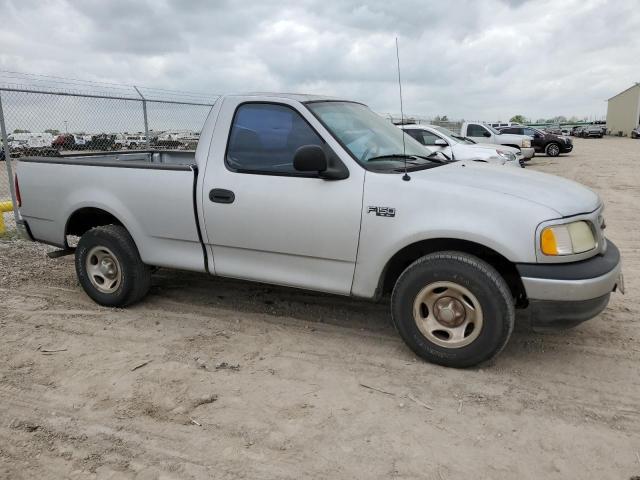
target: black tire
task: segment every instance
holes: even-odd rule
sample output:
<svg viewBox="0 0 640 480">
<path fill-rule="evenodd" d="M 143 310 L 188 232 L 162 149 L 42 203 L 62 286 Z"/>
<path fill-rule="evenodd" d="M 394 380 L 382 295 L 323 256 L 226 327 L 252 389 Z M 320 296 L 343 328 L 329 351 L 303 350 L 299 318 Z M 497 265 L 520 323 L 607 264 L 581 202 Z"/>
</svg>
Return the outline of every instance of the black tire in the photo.
<svg viewBox="0 0 640 480">
<path fill-rule="evenodd" d="M 404 341 L 416 354 L 430 362 L 449 367 L 463 368 L 473 366 L 493 358 L 504 348 L 513 330 L 515 318 L 514 303 L 508 286 L 503 278 L 491 265 L 476 257 L 462 252 L 449 251 L 426 255 L 413 263 L 401 274 L 393 290 L 391 305 L 393 323 Z M 463 287 L 473 294 L 481 307 L 482 325 L 476 338 L 467 345 L 451 348 L 436 344 L 422 333 L 414 317 L 414 303 L 423 290 L 437 282 L 449 282 Z"/>
<path fill-rule="evenodd" d="M 123 307 L 134 303 L 142 299 L 149 290 L 151 282 L 151 268 L 143 263 L 132 237 L 124 227 L 117 225 L 107 225 L 93 228 L 82 235 L 75 252 L 75 266 L 78 279 L 85 292 L 98 304 L 113 307 Z M 106 293 L 100 290 L 89 277 L 87 269 L 88 256 L 97 247 L 106 248 L 115 258 L 119 273 L 119 279 L 112 292 Z"/>
<path fill-rule="evenodd" d="M 554 157 L 556 157 L 560 155 L 560 148 L 559 144 L 554 142 L 550 142 L 545 148 L 545 152 L 547 156 Z"/>
</svg>

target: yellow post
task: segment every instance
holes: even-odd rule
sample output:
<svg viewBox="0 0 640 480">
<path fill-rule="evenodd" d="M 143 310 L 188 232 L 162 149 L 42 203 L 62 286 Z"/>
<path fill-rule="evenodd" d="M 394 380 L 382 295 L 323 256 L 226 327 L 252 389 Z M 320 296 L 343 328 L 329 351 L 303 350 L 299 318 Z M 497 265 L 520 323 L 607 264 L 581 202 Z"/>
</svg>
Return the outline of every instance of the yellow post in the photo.
<svg viewBox="0 0 640 480">
<path fill-rule="evenodd" d="M 11 201 L 3 201 L 5 202 L 0 202 L 0 234 L 6 233 L 5 232 L 4 212 L 8 212 L 13 211 L 13 205 Z"/>
</svg>

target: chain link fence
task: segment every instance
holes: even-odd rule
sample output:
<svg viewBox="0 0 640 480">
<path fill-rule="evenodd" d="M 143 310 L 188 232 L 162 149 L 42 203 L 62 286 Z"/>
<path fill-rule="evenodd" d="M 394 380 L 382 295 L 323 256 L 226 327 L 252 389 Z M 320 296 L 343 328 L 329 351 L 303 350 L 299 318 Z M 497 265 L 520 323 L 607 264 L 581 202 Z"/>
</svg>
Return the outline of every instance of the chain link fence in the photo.
<svg viewBox="0 0 640 480">
<path fill-rule="evenodd" d="M 462 125 L 465 120 L 450 120 L 445 117 L 432 117 L 413 115 L 405 115 L 402 119 L 399 115 L 387 114 L 379 114 L 386 118 L 391 122 L 397 125 L 404 124 L 411 124 L 440 126 L 447 129 L 456 134 L 460 133 Z"/>
<path fill-rule="evenodd" d="M 56 77 L 46 77 L 46 85 L 39 84 L 37 76 L 30 76 L 28 85 L 7 82 L 0 73 L 0 144 L 0 214 L 3 220 L 0 224 L 0 235 L 15 228 L 14 204 L 15 200 L 13 177 L 16 161 L 25 156 L 62 156 L 81 153 L 141 150 L 195 150 L 203 124 L 217 97 L 200 94 L 153 89 L 147 89 L 95 82 L 57 81 L 60 85 L 50 85 Z"/>
</svg>

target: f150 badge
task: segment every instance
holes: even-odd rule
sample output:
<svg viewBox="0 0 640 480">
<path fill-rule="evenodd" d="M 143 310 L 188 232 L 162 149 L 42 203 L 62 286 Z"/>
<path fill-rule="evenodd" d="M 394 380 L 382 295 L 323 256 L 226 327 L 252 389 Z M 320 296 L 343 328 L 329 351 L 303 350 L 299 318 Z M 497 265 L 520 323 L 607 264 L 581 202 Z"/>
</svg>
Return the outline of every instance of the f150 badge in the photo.
<svg viewBox="0 0 640 480">
<path fill-rule="evenodd" d="M 395 217 L 396 213 L 396 209 L 391 207 L 368 206 L 368 212 L 366 213 L 375 213 L 377 217 L 378 216 L 385 217 Z"/>
</svg>

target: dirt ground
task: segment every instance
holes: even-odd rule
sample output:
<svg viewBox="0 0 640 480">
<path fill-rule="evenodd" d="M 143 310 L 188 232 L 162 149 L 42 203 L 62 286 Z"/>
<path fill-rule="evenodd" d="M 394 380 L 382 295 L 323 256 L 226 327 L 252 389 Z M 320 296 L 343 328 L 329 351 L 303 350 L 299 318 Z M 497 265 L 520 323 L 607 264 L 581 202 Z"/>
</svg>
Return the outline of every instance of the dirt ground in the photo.
<svg viewBox="0 0 640 480">
<path fill-rule="evenodd" d="M 419 361 L 404 345 L 390 325 L 387 300 L 378 304 L 162 269 L 154 277 L 152 291 L 144 302 L 126 310 L 102 308 L 89 300 L 76 282 L 72 258 L 47 259 L 47 247 L 16 240 L 0 240 L 0 478 L 273 479 L 327 478 L 526 479 L 554 478 L 627 479 L 640 473 L 640 140 L 606 138 L 575 141 L 575 153 L 558 158 L 536 157 L 530 167 L 575 179 L 595 189 L 606 202 L 607 235 L 620 247 L 624 260 L 627 295 L 614 294 L 607 310 L 597 318 L 567 332 L 537 335 L 520 323 L 505 351 L 492 364 L 469 370 L 446 369 Z"/>
</svg>

